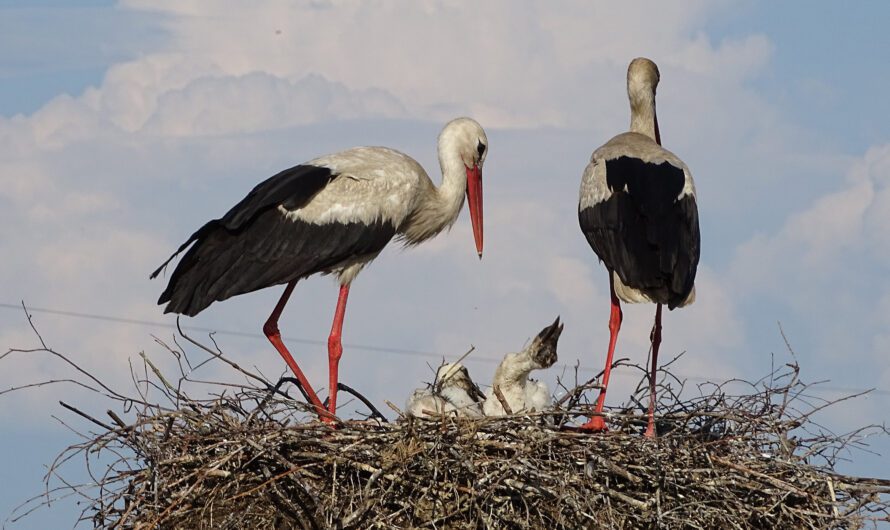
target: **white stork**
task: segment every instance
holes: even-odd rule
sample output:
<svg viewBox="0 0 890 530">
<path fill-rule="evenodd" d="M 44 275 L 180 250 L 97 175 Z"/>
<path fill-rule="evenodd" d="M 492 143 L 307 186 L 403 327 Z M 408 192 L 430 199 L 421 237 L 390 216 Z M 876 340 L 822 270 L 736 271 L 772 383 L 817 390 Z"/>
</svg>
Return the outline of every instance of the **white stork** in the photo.
<svg viewBox="0 0 890 530">
<path fill-rule="evenodd" d="M 486 416 L 501 416 L 507 414 L 501 399 L 502 397 L 512 414 L 540 412 L 551 405 L 552 399 L 546 383 L 529 379 L 529 374 L 534 370 L 548 368 L 557 361 L 557 343 L 563 328 L 558 316 L 554 323 L 541 330 L 528 346 L 520 352 L 506 354 L 496 370 L 492 386 L 486 393 L 486 398 L 483 404 L 483 411 Z M 495 388 L 501 393 L 499 398 Z"/>
<path fill-rule="evenodd" d="M 395 235 L 406 245 L 416 245 L 453 226 L 467 196 L 477 253 L 481 259 L 483 242 L 482 169 L 487 153 L 488 140 L 480 124 L 469 118 L 459 118 L 447 123 L 438 138 L 438 156 L 443 178 L 437 188 L 417 161 L 402 153 L 385 147 L 359 147 L 324 156 L 285 170 L 257 185 L 249 194 L 222 217 L 208 222 L 194 233 L 150 278 L 154 278 L 176 255 L 192 245 L 178 263 L 157 303 L 167 303 L 164 312 L 194 316 L 214 302 L 275 285 L 286 285 L 284 292 L 262 329 L 267 337 L 284 359 L 305 390 L 320 417 L 328 422 L 336 410 L 339 360 L 342 354 L 341 333 L 350 284 L 363 267 L 375 258 Z M 329 402 L 326 410 L 281 339 L 277 321 L 298 280 L 317 273 L 337 273 L 341 289 L 328 342 L 329 368 Z"/>
<path fill-rule="evenodd" d="M 592 430 L 604 430 L 606 426 L 601 416 L 622 314 L 619 300 L 628 303 L 651 302 L 657 304 L 654 326 L 651 333 L 652 353 L 649 382 L 650 398 L 646 436 L 654 436 L 655 377 L 658 351 L 661 339 L 661 306 L 666 303 L 670 310 L 694 302 L 694 281 L 700 253 L 700 236 L 694 184 L 689 169 L 679 158 L 662 147 L 656 115 L 655 95 L 660 76 L 656 65 L 649 59 L 637 58 L 630 63 L 627 75 L 627 87 L 631 110 L 630 131 L 616 136 L 594 151 L 582 177 L 579 206 L 580 226 L 590 245 L 609 272 L 611 302 L 610 339 L 601 389 L 593 415 L 583 427 Z"/>
<path fill-rule="evenodd" d="M 472 380 L 466 367 L 459 363 L 445 363 L 438 368 L 435 380 L 428 388 L 415 390 L 406 402 L 406 408 L 407 414 L 416 417 L 434 417 L 446 414 L 451 414 L 458 417 L 478 417 L 483 415 L 480 403 L 484 396 Z"/>
</svg>

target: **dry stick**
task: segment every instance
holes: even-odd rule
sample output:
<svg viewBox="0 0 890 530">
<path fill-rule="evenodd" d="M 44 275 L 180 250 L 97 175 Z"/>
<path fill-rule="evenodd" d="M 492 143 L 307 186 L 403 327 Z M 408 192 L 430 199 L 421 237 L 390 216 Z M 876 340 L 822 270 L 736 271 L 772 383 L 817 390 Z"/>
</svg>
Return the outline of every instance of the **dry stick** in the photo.
<svg viewBox="0 0 890 530">
<path fill-rule="evenodd" d="M 70 405 L 69 405 L 62 401 L 59 401 L 59 404 L 63 407 L 101 427 L 107 431 L 114 431 L 115 428 L 98 420 L 91 416 Z"/>
<path fill-rule="evenodd" d="M 749 468 L 732 462 L 720 457 L 713 457 L 714 461 L 739 472 L 757 477 L 775 486 L 785 490 L 791 491 L 804 498 L 810 495 L 806 492 L 786 482 Z"/>
<path fill-rule="evenodd" d="M 405 415 L 401 409 L 394 404 L 388 400 L 384 400 L 384 401 L 388 407 L 397 413 L 400 417 L 404 417 Z"/>
<path fill-rule="evenodd" d="M 167 381 L 167 380 L 158 368 L 154 364 L 146 355 L 144 351 L 140 351 L 139 355 L 148 366 L 155 375 L 164 385 L 168 390 L 174 392 L 179 398 L 177 388 Z"/>
<path fill-rule="evenodd" d="M 371 418 L 375 417 L 386 423 L 388 421 L 372 403 L 367 398 L 357 391 L 343 383 L 338 383 L 338 390 L 346 392 L 352 395 L 361 401 L 371 412 Z"/>
<path fill-rule="evenodd" d="M 828 478 L 826 481 L 828 488 L 829 496 L 831 503 L 833 513 L 835 517 L 839 517 L 839 514 L 837 506 L 837 499 L 834 488 L 832 479 Z"/>
<path fill-rule="evenodd" d="M 4 390 L 0 391 L 0 396 L 9 393 L 35 388 L 62 383 L 71 383 L 75 385 L 98 394 L 102 394 L 98 389 L 85 384 L 83 382 L 72 379 L 51 379 L 36 383 L 32 383 L 11 387 Z M 6 353 L 19 352 L 28 352 L 28 350 L 19 350 L 11 349 Z M 43 352 L 44 350 L 33 350 Z"/>
<path fill-rule="evenodd" d="M 847 521 L 860 521 L 872 511 L 887 511 L 890 481 L 873 483 L 830 474 L 832 451 L 860 443 L 874 431 L 856 431 L 840 436 L 820 431 L 797 439 L 786 459 L 777 437 L 798 428 L 799 418 L 808 411 L 806 386 L 792 372 L 774 377 L 776 388 L 757 389 L 751 394 L 732 395 L 723 385 L 713 385 L 711 393 L 679 403 L 674 394 L 666 394 L 663 421 L 674 429 L 660 445 L 640 444 L 640 437 L 625 434 L 640 415 L 614 414 L 612 435 L 594 436 L 559 431 L 521 416 L 465 421 L 401 421 L 386 425 L 350 422 L 333 431 L 316 423 L 291 423 L 292 409 L 277 393 L 268 397 L 269 422 L 250 423 L 248 419 L 269 389 L 239 385 L 233 392 L 226 383 L 218 383 L 224 392 L 207 400 L 184 399 L 181 410 L 166 412 L 154 406 L 136 412 L 139 416 L 130 429 L 115 429 L 72 449 L 77 454 L 93 454 L 112 442 L 129 446 L 133 436 L 152 449 L 151 455 L 117 463 L 101 479 L 103 500 L 94 500 L 101 524 L 142 528 L 153 517 L 160 525 L 238 527 L 297 525 L 295 515 L 275 504 L 274 498 L 315 495 L 318 509 L 287 503 L 290 510 L 334 524 L 347 520 L 354 527 L 371 520 L 380 528 L 435 526 L 508 528 L 513 527 L 572 528 L 578 521 L 628 527 L 646 527 L 656 522 L 663 527 L 738 528 L 755 519 L 777 527 L 823 527 L 832 516 L 824 485 L 828 477 L 836 488 L 834 505 Z M 332 466 L 337 465 L 337 506 L 331 506 Z M 697 429 L 710 421 L 729 425 L 713 434 Z M 535 416 L 580 414 L 587 409 L 560 409 Z M 585 475 L 583 469 L 593 461 L 605 472 Z M 826 459 L 826 468 L 812 466 L 813 459 Z M 810 451 L 808 462 L 793 458 Z M 158 484 L 163 486 L 162 497 L 153 496 Z M 223 455 L 235 455 L 221 468 Z M 788 406 L 777 414 L 784 397 Z"/>
<path fill-rule="evenodd" d="M 613 473 L 634 483 L 640 483 L 642 479 L 623 468 L 611 462 L 610 460 L 596 454 L 591 454 L 589 458 L 610 470 Z"/>
<path fill-rule="evenodd" d="M 513 415 L 513 412 L 507 401 L 505 397 L 501 391 L 499 386 L 496 384 L 493 388 L 493 392 L 497 398 L 504 410 L 507 415 Z"/>
</svg>

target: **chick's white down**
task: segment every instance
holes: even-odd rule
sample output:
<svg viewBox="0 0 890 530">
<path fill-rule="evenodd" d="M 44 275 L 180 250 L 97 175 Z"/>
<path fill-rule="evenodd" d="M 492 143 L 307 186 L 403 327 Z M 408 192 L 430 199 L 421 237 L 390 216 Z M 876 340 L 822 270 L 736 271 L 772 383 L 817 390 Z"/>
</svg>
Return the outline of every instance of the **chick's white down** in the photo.
<svg viewBox="0 0 890 530">
<path fill-rule="evenodd" d="M 486 398 L 483 404 L 483 411 L 486 416 L 498 416 L 508 414 L 539 412 L 549 407 L 552 401 L 549 389 L 544 382 L 531 379 L 528 377 L 532 370 L 548 368 L 557 361 L 557 343 L 563 328 L 558 317 L 553 324 L 543 329 L 523 351 L 516 353 L 508 353 L 497 368 L 491 388 L 486 391 Z M 505 410 L 504 401 L 509 409 Z M 494 390 L 499 390 L 500 396 Z"/>
<path fill-rule="evenodd" d="M 446 363 L 438 368 L 435 382 L 426 388 L 415 390 L 407 401 L 406 408 L 408 414 L 417 417 L 432 417 L 444 414 L 451 414 L 462 417 L 477 417 L 482 415 L 480 400 L 483 396 L 471 379 L 468 370 L 462 365 L 458 363 Z"/>
</svg>

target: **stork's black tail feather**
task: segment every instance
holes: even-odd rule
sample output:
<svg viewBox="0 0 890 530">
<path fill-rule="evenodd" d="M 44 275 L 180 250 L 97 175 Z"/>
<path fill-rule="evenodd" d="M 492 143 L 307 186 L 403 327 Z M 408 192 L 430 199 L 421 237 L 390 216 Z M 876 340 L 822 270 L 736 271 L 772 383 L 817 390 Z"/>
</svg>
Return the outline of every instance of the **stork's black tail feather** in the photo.
<svg viewBox="0 0 890 530">
<path fill-rule="evenodd" d="M 273 230 L 279 238 L 283 235 L 280 216 L 268 216 L 269 212 L 281 206 L 293 210 L 300 208 L 337 176 L 328 168 L 308 165 L 298 165 L 281 172 L 255 186 L 252 191 L 221 218 L 209 221 L 194 233 L 159 267 L 150 275 L 151 279 L 157 277 L 174 257 L 188 249 L 171 276 L 168 286 L 158 300 L 159 305 L 170 301 L 164 311 L 193 316 L 214 301 L 281 282 L 281 277 L 286 275 L 280 265 L 270 268 L 264 265 L 265 260 L 280 257 L 288 243 L 266 238 Z M 272 283 L 264 283 L 256 278 L 251 286 L 245 286 L 245 278 L 239 278 L 233 269 L 238 266 L 243 273 L 247 261 L 260 269 L 258 276 Z M 245 239 L 235 237 L 249 230 L 254 230 L 253 234 Z M 229 287 L 220 283 L 220 279 L 229 282 Z M 255 231 L 257 222 L 261 228 L 259 232 Z M 299 271 L 299 262 L 293 267 Z"/>
<path fill-rule="evenodd" d="M 395 233 L 395 227 L 388 222 L 315 224 L 289 218 L 277 210 L 267 210 L 259 215 L 248 225 L 239 230 L 230 230 L 223 223 L 210 222 L 196 232 L 180 250 L 193 243 L 180 260 L 170 277 L 169 284 L 159 299 L 158 304 L 168 303 L 164 311 L 194 316 L 215 301 L 300 279 L 312 274 L 335 271 L 339 267 L 371 258 L 381 251 Z"/>
<path fill-rule="evenodd" d="M 219 220 L 211 220 L 204 225 L 190 236 L 175 252 L 152 273 L 149 278 L 153 279 L 157 277 L 175 257 L 185 250 L 190 244 L 204 237 L 219 225 Z M 159 300 L 159 304 L 165 302 L 162 295 L 162 300 Z"/>
</svg>

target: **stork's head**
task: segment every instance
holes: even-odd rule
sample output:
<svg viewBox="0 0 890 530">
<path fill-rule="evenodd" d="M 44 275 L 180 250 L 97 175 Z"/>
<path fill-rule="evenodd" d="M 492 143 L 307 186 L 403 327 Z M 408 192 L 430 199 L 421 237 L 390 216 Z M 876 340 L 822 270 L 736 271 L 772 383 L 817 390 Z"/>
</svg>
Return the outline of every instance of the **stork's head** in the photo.
<svg viewBox="0 0 890 530">
<path fill-rule="evenodd" d="M 627 76 L 627 83 L 628 93 L 632 101 L 636 98 L 646 96 L 654 97 L 660 77 L 659 71 L 655 63 L 649 59 L 640 57 L 633 60 L 628 67 Z"/>
<path fill-rule="evenodd" d="M 536 336 L 528 347 L 533 359 L 539 368 L 546 368 L 551 366 L 557 361 L 557 344 L 564 326 L 560 322 L 560 316 L 552 324 L 546 327 Z"/>
<path fill-rule="evenodd" d="M 463 117 L 450 121 L 444 128 L 439 137 L 439 153 L 440 163 L 443 168 L 450 167 L 450 161 L 456 158 L 462 163 L 466 176 L 466 192 L 477 253 L 481 259 L 483 248 L 483 215 L 482 168 L 488 152 L 488 142 L 486 134 L 480 125 L 474 119 Z"/>
</svg>

